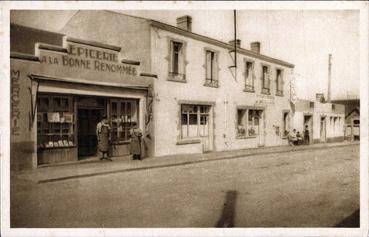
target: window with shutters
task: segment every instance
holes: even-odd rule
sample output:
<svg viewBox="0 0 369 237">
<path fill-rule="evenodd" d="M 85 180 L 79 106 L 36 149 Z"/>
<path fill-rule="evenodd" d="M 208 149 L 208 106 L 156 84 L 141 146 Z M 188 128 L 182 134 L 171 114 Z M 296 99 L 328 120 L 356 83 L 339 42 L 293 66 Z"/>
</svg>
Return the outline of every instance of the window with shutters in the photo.
<svg viewBox="0 0 369 237">
<path fill-rule="evenodd" d="M 173 81 L 186 82 L 185 71 L 186 62 L 185 59 L 185 43 L 180 41 L 172 40 L 170 40 L 169 47 L 169 52 L 170 52 L 168 57 L 169 61 L 169 69 L 168 76 L 170 77 L 167 79 Z"/>
<path fill-rule="evenodd" d="M 245 61 L 245 91 L 248 92 L 255 92 L 254 87 L 254 62 L 250 61 Z"/>
<path fill-rule="evenodd" d="M 218 53 L 214 51 L 206 49 L 205 52 L 205 69 L 206 71 L 205 84 L 203 85 L 213 87 L 217 87 L 219 86 L 218 73 Z"/>
<path fill-rule="evenodd" d="M 262 82 L 262 89 L 261 93 L 264 94 L 270 95 L 270 70 L 269 66 L 263 65 L 262 66 L 262 78 L 261 76 Z"/>
<path fill-rule="evenodd" d="M 279 96 L 283 96 L 283 70 L 281 69 L 276 69 L 276 95 Z"/>
</svg>

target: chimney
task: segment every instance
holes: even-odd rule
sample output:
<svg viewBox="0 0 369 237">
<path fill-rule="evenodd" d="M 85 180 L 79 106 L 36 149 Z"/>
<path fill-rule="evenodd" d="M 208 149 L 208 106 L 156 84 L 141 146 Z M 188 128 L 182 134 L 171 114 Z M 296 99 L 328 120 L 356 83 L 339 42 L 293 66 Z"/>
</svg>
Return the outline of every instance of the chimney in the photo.
<svg viewBox="0 0 369 237">
<path fill-rule="evenodd" d="M 251 51 L 258 53 L 260 53 L 260 45 L 261 47 L 260 42 L 251 42 L 250 45 Z"/>
<path fill-rule="evenodd" d="M 322 93 L 317 93 L 316 96 L 316 101 L 323 103 L 325 102 L 324 94 Z"/>
<path fill-rule="evenodd" d="M 187 31 L 192 31 L 192 18 L 190 16 L 186 15 L 178 18 L 177 19 L 177 27 Z"/>
<path fill-rule="evenodd" d="M 229 41 L 229 44 L 233 46 L 234 46 L 234 45 L 236 41 L 236 46 L 237 48 L 241 48 L 241 40 L 239 39 L 235 39 L 237 40 L 233 40 Z"/>
</svg>

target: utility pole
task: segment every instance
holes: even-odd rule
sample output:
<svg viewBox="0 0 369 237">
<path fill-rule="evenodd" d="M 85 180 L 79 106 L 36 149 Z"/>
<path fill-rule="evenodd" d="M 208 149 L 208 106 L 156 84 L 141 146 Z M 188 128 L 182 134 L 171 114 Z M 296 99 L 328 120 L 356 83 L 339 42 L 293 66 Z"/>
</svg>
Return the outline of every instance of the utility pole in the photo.
<svg viewBox="0 0 369 237">
<path fill-rule="evenodd" d="M 329 56 L 328 61 L 328 86 L 327 101 L 330 102 L 331 100 L 331 73 L 332 61 L 331 63 L 332 59 L 332 54 L 327 55 Z"/>
<path fill-rule="evenodd" d="M 236 20 L 236 10 L 234 10 L 234 56 L 235 68 L 237 68 L 237 42 L 236 44 L 237 39 L 237 35 Z"/>
</svg>

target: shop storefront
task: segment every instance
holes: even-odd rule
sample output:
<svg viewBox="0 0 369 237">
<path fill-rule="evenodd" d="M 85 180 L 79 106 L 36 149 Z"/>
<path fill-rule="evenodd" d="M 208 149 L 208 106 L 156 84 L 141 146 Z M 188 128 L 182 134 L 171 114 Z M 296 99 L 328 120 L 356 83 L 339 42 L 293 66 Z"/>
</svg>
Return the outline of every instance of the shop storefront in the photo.
<svg viewBox="0 0 369 237">
<path fill-rule="evenodd" d="M 119 47 L 64 37 L 62 46 L 44 44 L 40 43 L 36 44 L 36 54 L 32 56 L 13 52 L 11 58 L 12 84 L 12 95 L 15 99 L 12 103 L 12 165 L 14 169 L 34 168 L 38 165 L 81 160 L 92 157 L 100 156 L 97 146 L 96 126 L 106 115 L 111 127 L 109 156 L 121 156 L 130 155 L 130 129 L 136 126 L 140 128 L 145 135 L 142 151 L 146 156 L 152 152 L 151 126 L 152 112 L 151 106 L 152 82 L 153 75 L 140 72 L 139 62 L 122 60 Z M 15 110 L 20 113 L 15 115 Z"/>
</svg>

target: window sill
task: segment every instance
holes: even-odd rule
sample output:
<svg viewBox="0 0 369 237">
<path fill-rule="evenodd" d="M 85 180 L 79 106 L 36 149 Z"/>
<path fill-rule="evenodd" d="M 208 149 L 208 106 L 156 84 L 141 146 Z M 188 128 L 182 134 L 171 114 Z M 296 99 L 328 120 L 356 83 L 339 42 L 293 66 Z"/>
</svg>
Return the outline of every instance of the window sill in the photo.
<svg viewBox="0 0 369 237">
<path fill-rule="evenodd" d="M 247 88 L 242 91 L 246 92 L 255 93 L 255 90 L 253 89 L 247 89 Z"/>
<path fill-rule="evenodd" d="M 110 144 L 113 145 L 121 145 L 128 144 L 132 143 L 128 140 L 124 141 L 111 141 Z"/>
<path fill-rule="evenodd" d="M 178 82 L 183 83 L 187 83 L 187 81 L 186 80 L 171 78 L 173 77 L 170 77 L 166 80 L 169 81 Z"/>
<path fill-rule="evenodd" d="M 60 149 L 66 149 L 71 148 L 75 148 L 78 146 L 73 145 L 75 146 L 67 146 L 53 147 L 38 147 L 38 150 L 41 151 L 45 150 Z"/>
<path fill-rule="evenodd" d="M 256 136 L 237 136 L 236 139 L 252 139 L 258 137 Z"/>
<path fill-rule="evenodd" d="M 270 92 L 266 92 L 262 91 L 261 94 L 267 95 L 271 95 L 271 93 Z"/>
<path fill-rule="evenodd" d="M 173 73 L 169 72 L 168 75 L 168 79 L 166 80 L 171 81 L 184 83 L 188 82 L 186 80 L 186 78 L 185 74 L 181 74 Z"/>
<path fill-rule="evenodd" d="M 192 139 L 190 140 L 181 140 L 176 142 L 176 145 L 183 145 L 192 144 L 196 144 L 201 143 L 200 139 Z"/>
<path fill-rule="evenodd" d="M 284 95 L 282 91 L 282 93 L 280 92 L 276 92 L 276 96 L 277 96 L 283 97 Z"/>
<path fill-rule="evenodd" d="M 209 87 L 215 88 L 219 88 L 219 87 L 218 83 L 205 83 L 204 86 Z"/>
</svg>

